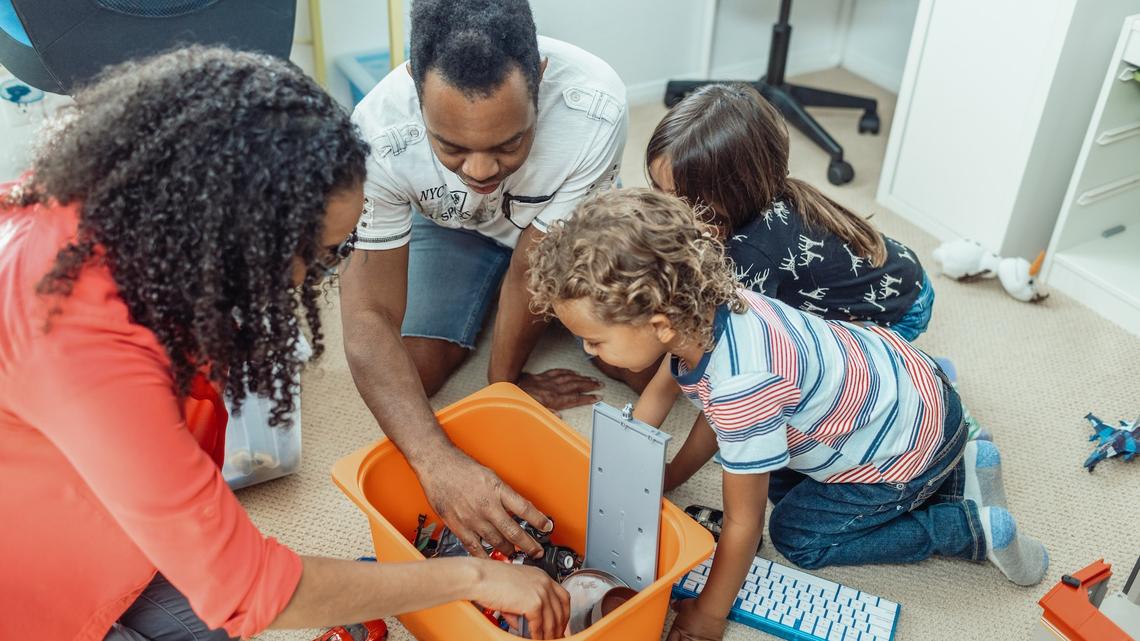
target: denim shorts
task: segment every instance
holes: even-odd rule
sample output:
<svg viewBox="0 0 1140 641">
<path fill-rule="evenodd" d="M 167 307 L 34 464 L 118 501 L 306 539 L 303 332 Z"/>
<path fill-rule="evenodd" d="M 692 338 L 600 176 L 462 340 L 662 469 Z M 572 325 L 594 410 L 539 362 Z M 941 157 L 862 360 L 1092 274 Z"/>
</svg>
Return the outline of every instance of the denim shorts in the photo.
<svg viewBox="0 0 1140 641">
<path fill-rule="evenodd" d="M 912 342 L 926 330 L 932 316 L 935 292 L 928 275 L 924 271 L 920 292 L 913 304 L 898 321 L 889 327 L 909 342 Z"/>
<path fill-rule="evenodd" d="M 513 250 L 474 231 L 444 227 L 414 213 L 409 250 L 407 305 L 401 330 L 402 336 L 438 339 L 454 343 L 468 349 L 474 349 L 477 338 L 511 260 Z"/>
</svg>

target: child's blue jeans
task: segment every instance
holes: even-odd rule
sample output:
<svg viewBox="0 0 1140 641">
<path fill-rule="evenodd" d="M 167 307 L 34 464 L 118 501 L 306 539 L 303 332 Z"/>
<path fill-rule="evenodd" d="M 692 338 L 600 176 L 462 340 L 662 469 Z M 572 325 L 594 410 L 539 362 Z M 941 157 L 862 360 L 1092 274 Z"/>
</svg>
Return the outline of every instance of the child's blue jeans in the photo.
<svg viewBox="0 0 1140 641">
<path fill-rule="evenodd" d="M 963 453 L 967 438 L 958 394 L 943 380 L 947 413 L 944 426 L 944 438 L 927 471 L 907 483 L 855 484 L 826 484 L 790 470 L 771 473 L 769 495 L 774 506 L 769 525 L 769 538 L 778 551 L 798 566 L 809 569 L 833 565 L 854 565 L 888 563 L 912 563 L 937 555 L 976 560 L 986 559 L 986 548 L 976 505 L 963 499 L 964 475 Z"/>
<path fill-rule="evenodd" d="M 892 323 L 889 327 L 909 342 L 912 342 L 925 332 L 931 319 L 935 300 L 935 293 L 933 285 L 928 275 L 924 273 L 920 291 L 918 296 L 912 305 L 900 319 Z"/>
</svg>

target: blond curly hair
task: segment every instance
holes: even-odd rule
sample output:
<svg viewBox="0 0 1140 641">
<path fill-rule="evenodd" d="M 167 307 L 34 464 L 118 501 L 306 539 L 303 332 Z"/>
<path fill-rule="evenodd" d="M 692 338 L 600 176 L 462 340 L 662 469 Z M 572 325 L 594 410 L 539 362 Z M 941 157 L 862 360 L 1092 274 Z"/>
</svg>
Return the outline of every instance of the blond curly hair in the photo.
<svg viewBox="0 0 1140 641">
<path fill-rule="evenodd" d="M 715 228 L 703 221 L 703 214 L 676 197 L 649 189 L 632 188 L 605 190 L 582 202 L 568 220 L 556 223 L 530 253 L 529 288 L 533 313 L 551 317 L 553 303 L 585 298 L 592 302 L 595 316 L 604 323 L 644 325 L 655 314 L 664 314 L 682 335 L 696 339 L 706 351 L 713 347 L 713 318 L 717 307 L 726 303 L 734 311 L 743 311 L 744 305 L 737 292 L 738 285 Z"/>
</svg>

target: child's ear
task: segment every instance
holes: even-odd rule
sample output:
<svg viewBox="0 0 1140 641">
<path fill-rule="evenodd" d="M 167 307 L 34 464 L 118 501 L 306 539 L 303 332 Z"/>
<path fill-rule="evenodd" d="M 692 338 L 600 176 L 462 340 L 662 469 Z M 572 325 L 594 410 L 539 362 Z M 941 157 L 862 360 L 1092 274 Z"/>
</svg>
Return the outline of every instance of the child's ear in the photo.
<svg viewBox="0 0 1140 641">
<path fill-rule="evenodd" d="M 649 324 L 653 329 L 658 340 L 662 343 L 669 343 L 677 337 L 677 332 L 668 317 L 663 314 L 655 314 L 649 320 Z"/>
</svg>

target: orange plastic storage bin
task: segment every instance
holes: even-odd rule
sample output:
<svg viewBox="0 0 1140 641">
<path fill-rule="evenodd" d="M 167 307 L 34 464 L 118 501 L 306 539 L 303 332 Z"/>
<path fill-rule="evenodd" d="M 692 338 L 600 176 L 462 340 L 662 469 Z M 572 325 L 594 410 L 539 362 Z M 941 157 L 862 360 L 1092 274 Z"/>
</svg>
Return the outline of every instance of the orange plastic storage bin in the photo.
<svg viewBox="0 0 1140 641">
<path fill-rule="evenodd" d="M 584 552 L 588 506 L 589 442 L 514 385 L 495 384 L 442 410 L 436 415 L 447 434 L 460 448 L 493 471 L 556 521 L 555 542 Z M 368 517 L 378 561 L 397 562 L 423 559 L 410 541 L 416 529 L 418 514 L 427 514 L 438 523 L 411 468 L 391 441 L 384 439 L 338 461 L 333 468 L 333 480 Z M 666 499 L 663 503 L 656 581 L 595 625 L 569 638 L 574 640 L 657 641 L 662 635 L 672 584 L 713 552 L 712 536 Z M 419 641 L 501 640 L 519 639 L 492 625 L 470 602 L 456 602 L 398 617 Z"/>
</svg>

